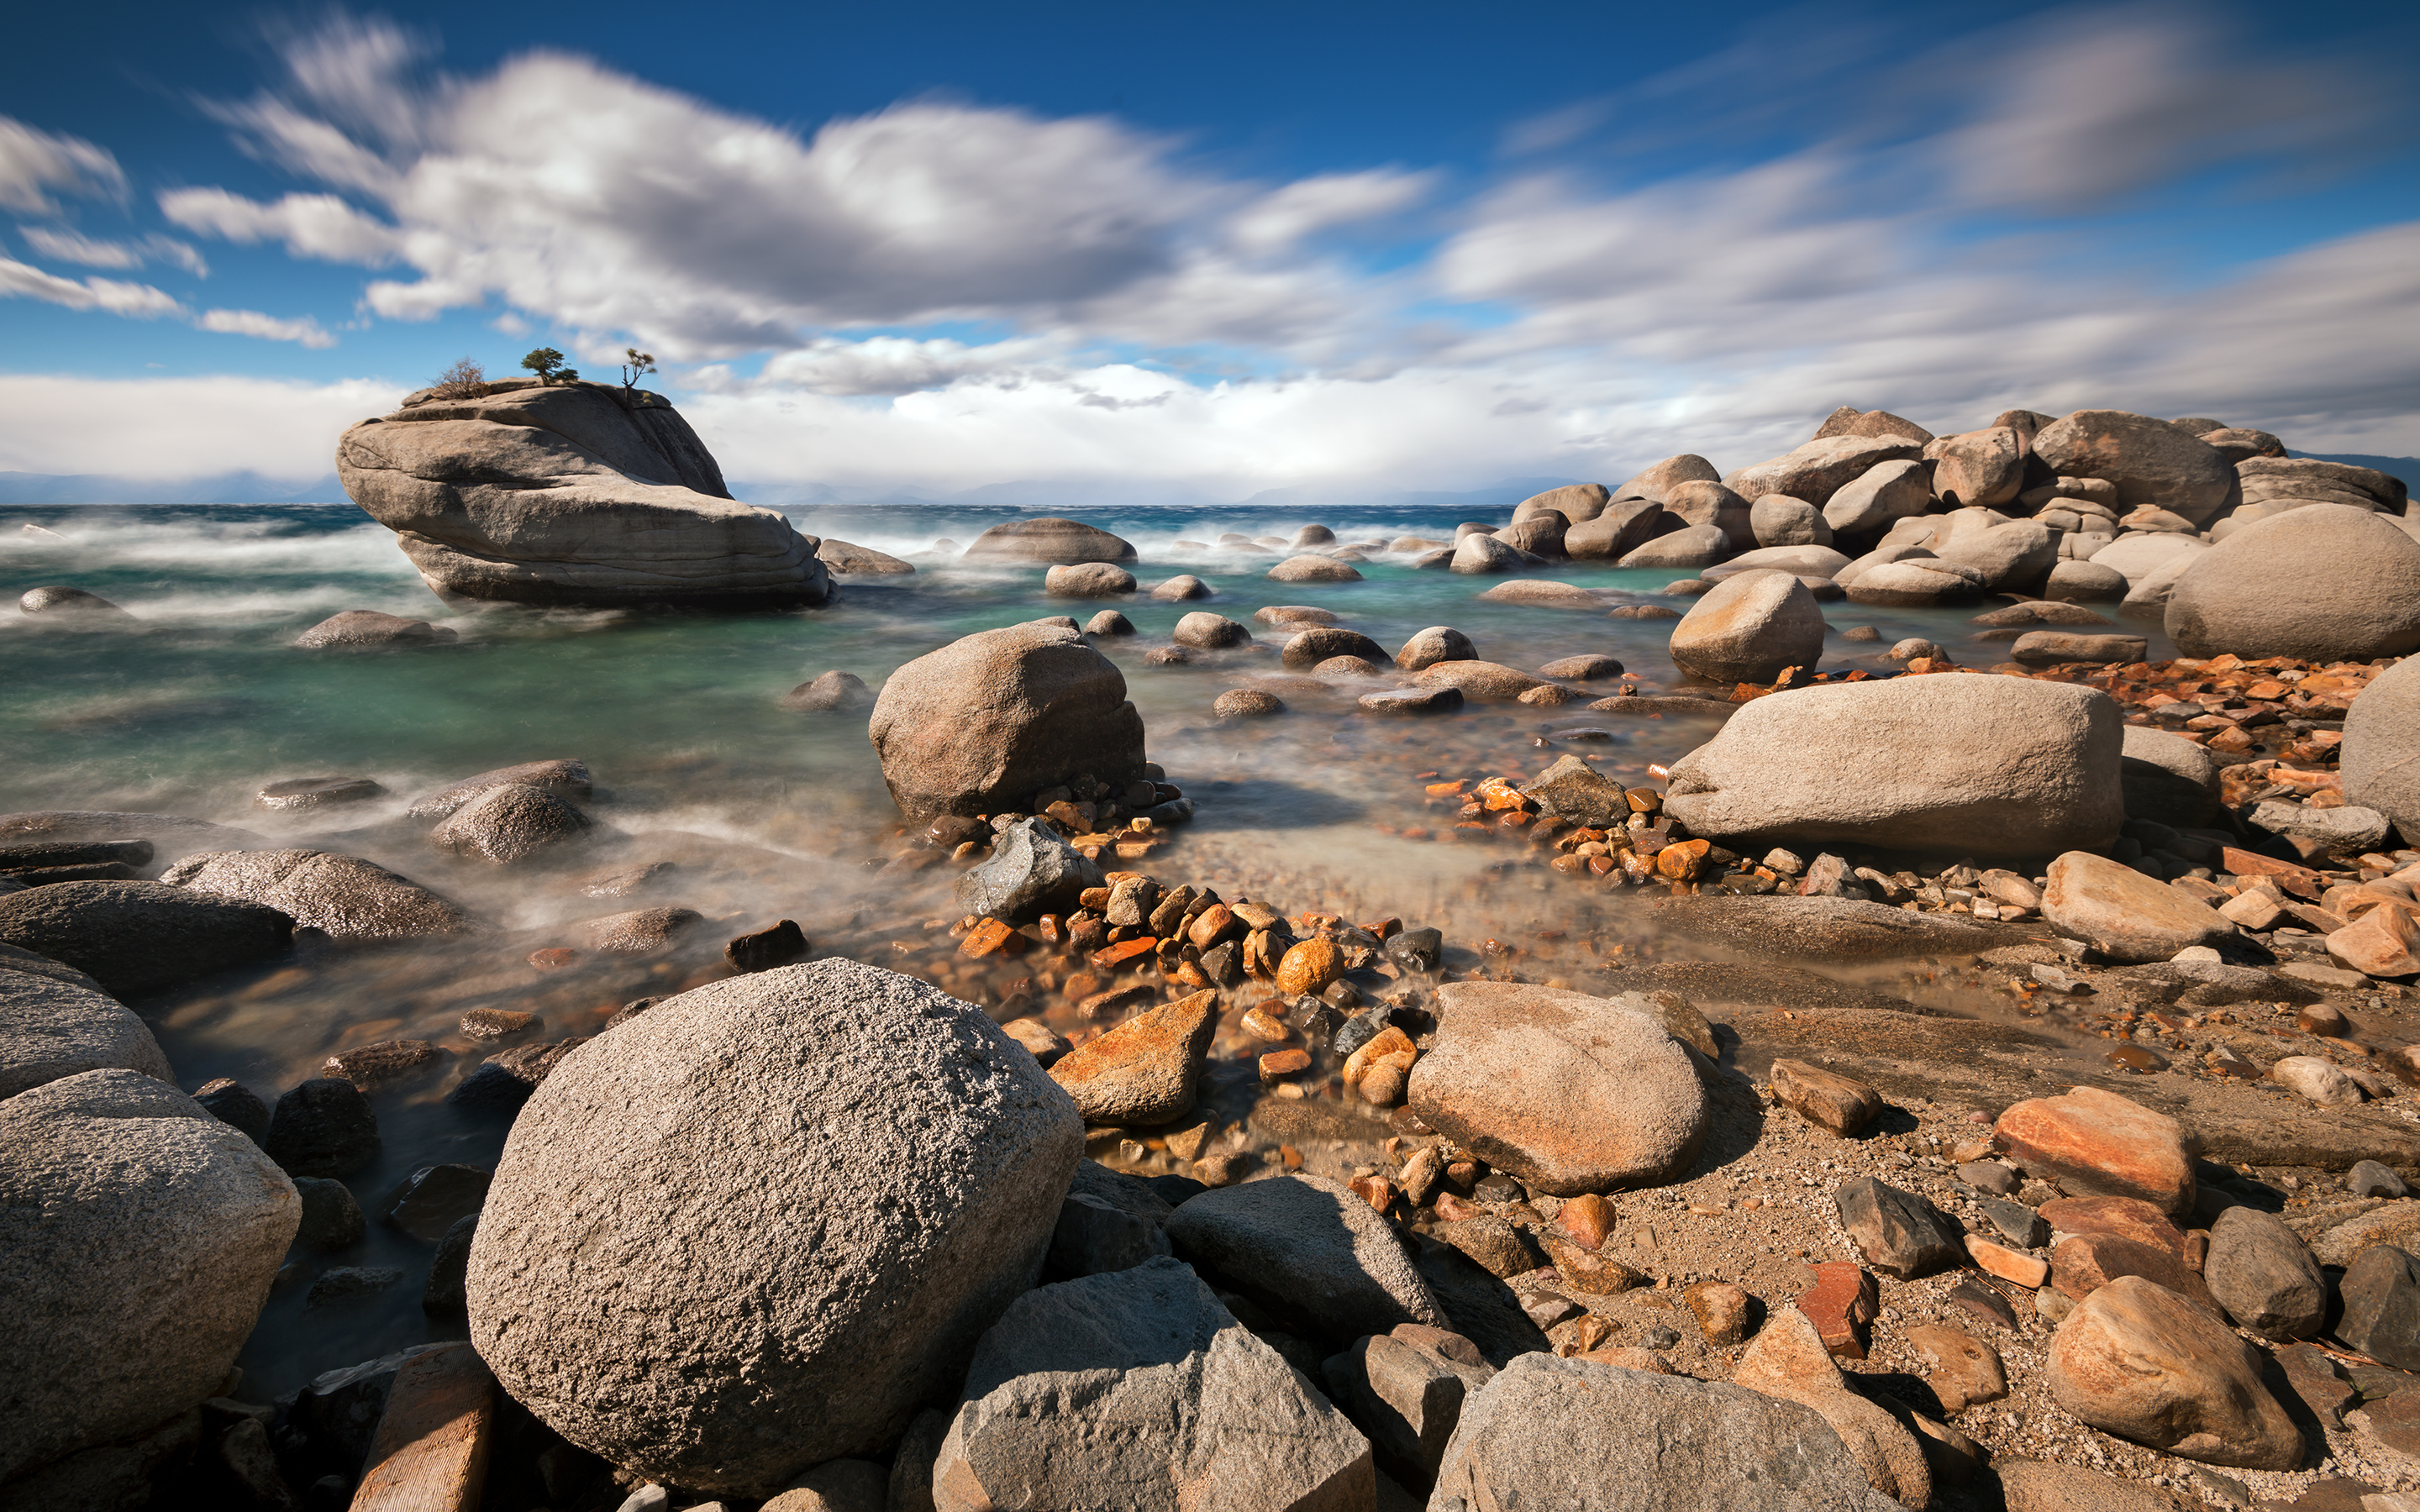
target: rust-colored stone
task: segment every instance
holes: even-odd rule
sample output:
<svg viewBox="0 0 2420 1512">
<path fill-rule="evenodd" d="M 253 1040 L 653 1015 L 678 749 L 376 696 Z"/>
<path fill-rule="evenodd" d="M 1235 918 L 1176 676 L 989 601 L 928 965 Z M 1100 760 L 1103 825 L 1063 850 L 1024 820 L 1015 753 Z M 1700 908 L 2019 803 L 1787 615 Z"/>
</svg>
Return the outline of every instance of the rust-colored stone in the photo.
<svg viewBox="0 0 2420 1512">
<path fill-rule="evenodd" d="M 2059 1198 L 2042 1204 L 2038 1211 L 2055 1233 L 2068 1236 L 2102 1235 L 2126 1239 L 2163 1250 L 2182 1261 L 2187 1250 L 2184 1233 L 2157 1208 L 2139 1199 L 2113 1196 Z"/>
<path fill-rule="evenodd" d="M 1556 1224 L 1576 1242 L 1589 1250 L 1599 1250 L 1612 1233 L 1616 1224 L 1616 1211 L 1612 1203 L 1600 1194 L 1584 1194 L 1564 1201 L 1557 1214 Z"/>
<path fill-rule="evenodd" d="M 1564 1284 L 1575 1289 L 1606 1296 L 1627 1290 L 1645 1283 L 1647 1276 L 1629 1266 L 1576 1243 L 1559 1227 L 1549 1227 L 1537 1230 L 1535 1235 Z"/>
<path fill-rule="evenodd" d="M 1658 873 L 1670 881 L 1686 882 L 1695 880 L 1702 868 L 1706 855 L 1711 847 L 1709 841 L 1699 839 L 1668 845 L 1655 854 L 1655 867 Z"/>
<path fill-rule="evenodd" d="M 1241 935 L 1245 929 L 1231 908 L 1222 903 L 1213 904 L 1195 916 L 1186 931 L 1186 937 L 1199 949 L 1206 950 L 1227 939 Z"/>
<path fill-rule="evenodd" d="M 1298 1074 L 1309 1069 L 1311 1058 L 1307 1050 L 1297 1047 L 1263 1054 L 1258 1059 L 1259 1073 L 1264 1081 L 1274 1081 Z"/>
<path fill-rule="evenodd" d="M 1345 968 L 1342 953 L 1332 940 L 1315 938 L 1298 943 L 1286 951 L 1278 965 L 1275 980 L 1280 989 L 1294 995 L 1317 995 L 1340 977 Z"/>
<path fill-rule="evenodd" d="M 2200 1276 L 2186 1266 L 2181 1256 L 2150 1244 L 2108 1234 L 2087 1234 L 2066 1239 L 2055 1246 L 2051 1258 L 2052 1284 L 2059 1292 L 2079 1301 L 2123 1275 L 2137 1275 L 2182 1297 L 2215 1316 L 2221 1311 Z"/>
<path fill-rule="evenodd" d="M 1089 958 L 1091 965 L 1104 970 L 1115 971 L 1156 951 L 1159 941 L 1153 937 L 1146 935 L 1107 946 L 1093 952 Z"/>
<path fill-rule="evenodd" d="M 2107 1091 L 2080 1086 L 2058 1097 L 2022 1101 L 2002 1113 L 1994 1127 L 1996 1143 L 2028 1171 L 2055 1180 L 2066 1189 L 2083 1194 L 2137 1197 L 2170 1214 L 2190 1211 L 2196 1196 L 2192 1152 L 2177 1121 Z"/>
<path fill-rule="evenodd" d="M 1868 1331 L 1879 1311 L 1879 1288 L 1875 1278 L 1852 1262 L 1828 1260 L 1814 1266 L 1814 1283 L 1797 1299 L 1796 1306 L 1813 1323 L 1828 1352 L 1838 1358 L 1864 1360 L 1868 1354 Z"/>
<path fill-rule="evenodd" d="M 959 953 L 972 959 L 998 955 L 1009 957 L 1023 955 L 1029 939 L 1007 922 L 995 918 L 985 918 L 965 935 L 959 946 Z"/>
</svg>

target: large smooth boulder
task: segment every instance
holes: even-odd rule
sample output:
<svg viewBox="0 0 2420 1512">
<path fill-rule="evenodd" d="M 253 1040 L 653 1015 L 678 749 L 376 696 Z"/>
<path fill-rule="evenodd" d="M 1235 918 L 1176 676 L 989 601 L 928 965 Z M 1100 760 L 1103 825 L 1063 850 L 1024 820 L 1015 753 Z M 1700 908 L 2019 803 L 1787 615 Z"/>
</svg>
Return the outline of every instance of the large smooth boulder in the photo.
<svg viewBox="0 0 2420 1512">
<path fill-rule="evenodd" d="M 2244 504 L 2334 502 L 2392 514 L 2404 514 L 2409 504 L 2409 489 L 2405 480 L 2376 470 L 2314 458 L 2289 458 L 2280 455 L 2251 455 L 2236 461 Z"/>
<path fill-rule="evenodd" d="M 2147 504 L 2172 511 L 2198 527 L 2240 501 L 2240 482 L 2235 470 L 2218 450 L 2160 420 L 2122 411 L 2077 410 L 2041 430 L 2031 442 L 2034 454 L 2058 476 L 2104 479 L 2116 486 L 2120 513 Z"/>
<path fill-rule="evenodd" d="M 1968 601 L 1984 591 L 1984 576 L 1981 569 L 1922 553 L 1869 565 L 1853 564 L 1854 576 L 1845 571 L 1838 579 L 1852 602 L 1875 606 L 1900 608 L 1936 607 Z"/>
<path fill-rule="evenodd" d="M 1082 1148 L 1082 1125 L 1066 1095 L 981 1011 L 906 976 L 836 959 L 747 975 L 673 996 L 562 1058 L 515 1121 L 475 1231 L 468 1284 L 472 1340 L 510 1396 L 574 1443 L 660 1482 L 766 1497 L 811 1464 L 885 1451 L 926 1401 L 954 1393 L 980 1335 L 1036 1277 Z"/>
<path fill-rule="evenodd" d="M 1708 1129 L 1705 1093 L 1686 1049 L 1667 1029 L 1652 1002 L 1629 995 L 1613 1000 L 1548 987 L 1465 980 L 1439 988 L 1440 1026 L 1434 1046 L 1415 1063 L 1408 1083 L 1408 1103 L 1418 1117 L 1458 1145 L 1538 1189 L 1564 1196 L 1670 1180 L 1695 1158 Z"/>
<path fill-rule="evenodd" d="M 1285 559 L 1270 568 L 1264 576 L 1270 580 L 1294 583 L 1342 582 L 1360 580 L 1362 576 L 1350 563 L 1336 558 L 1313 554 L 1305 554 Z"/>
<path fill-rule="evenodd" d="M 172 1087 L 136 1071 L 106 1068 L 55 1080 L 0 1101 L 0 1325 L 11 1341 L 6 1412 L 0 1414 L 0 1484 L 74 1451 L 144 1431 L 217 1393 L 256 1322 L 300 1221 L 302 1207 L 292 1184 L 246 1136 Z"/>
<path fill-rule="evenodd" d="M 500 866 L 517 864 L 577 843 L 590 835 L 594 825 L 581 810 L 550 790 L 519 783 L 505 783 L 482 791 L 431 828 L 427 840 L 437 848 Z"/>
<path fill-rule="evenodd" d="M 174 1072 L 147 1025 L 112 997 L 85 986 L 14 969 L 0 969 L 0 1100 L 32 1088 L 98 1069 L 125 1069 L 173 1085 Z"/>
<path fill-rule="evenodd" d="M 1933 493 L 1952 508 L 1966 506 L 1998 507 L 2016 499 L 2024 478 L 2028 446 L 2012 427 L 1997 426 L 1944 438 L 1932 449 L 1934 455 Z"/>
<path fill-rule="evenodd" d="M 1085 774 L 1116 785 L 1139 779 L 1144 763 L 1143 726 L 1117 667 L 1072 629 L 1038 622 L 971 634 L 899 668 L 886 682 L 869 721 L 869 733 L 893 800 L 911 823 L 922 823 L 938 815 L 1025 811 L 1036 794 Z"/>
<path fill-rule="evenodd" d="M 1164 1227 L 1179 1257 L 1209 1270 L 1255 1301 L 1305 1319 L 1337 1341 L 1388 1332 L 1403 1322 L 1451 1326 L 1391 1225 L 1357 1194 L 1333 1180 L 1296 1173 L 1200 1193 L 1178 1206 Z"/>
<path fill-rule="evenodd" d="M 1119 566 L 1103 563 L 1087 563 L 1078 564 L 1051 566 L 1046 574 L 1045 592 L 1051 596 L 1088 598 L 1118 596 L 1134 593 L 1138 585 L 1133 574 Z"/>
<path fill-rule="evenodd" d="M 204 853 L 184 858 L 163 872 L 162 882 L 211 895 L 260 903 L 289 915 L 298 928 L 317 929 L 334 939 L 363 942 L 439 937 L 469 933 L 478 926 L 467 912 L 444 898 L 365 858 L 312 849 Z"/>
<path fill-rule="evenodd" d="M 443 598 L 558 606 L 680 605 L 731 609 L 821 605 L 833 591 L 814 538 L 801 534 L 778 512 L 734 501 L 713 457 L 682 417 L 659 395 L 598 384 L 511 381 L 477 397 L 454 399 L 424 390 L 390 414 L 346 430 L 335 452 L 338 477 L 353 501 L 388 529 L 430 588 Z"/>
<path fill-rule="evenodd" d="M 1719 525 L 1683 525 L 1656 536 L 1621 557 L 1615 564 L 1623 568 L 1697 568 L 1715 563 L 1733 553 L 1730 537 Z"/>
<path fill-rule="evenodd" d="M 1933 501 L 1930 471 L 1920 459 L 1909 456 L 1875 464 L 1838 488 L 1823 506 L 1823 517 L 1834 534 L 1867 534 L 1887 529 L 1900 519 L 1921 516 Z"/>
<path fill-rule="evenodd" d="M 1811 546 L 1829 547 L 1834 533 L 1823 512 L 1804 501 L 1782 495 L 1769 495 L 1752 501 L 1748 522 L 1757 547 L 1769 548 Z M 1842 565 L 1849 559 L 1841 557 Z"/>
<path fill-rule="evenodd" d="M 2108 844 L 2125 817 L 2119 781 L 2122 716 L 2117 703 L 2090 688 L 2011 677 L 1945 674 L 1800 689 L 1759 698 L 1741 708 L 1715 736 L 1673 766 L 1664 806 L 1695 835 L 1719 839 L 1751 835 L 1781 841 L 1837 841 L 1982 855 L 2028 856 Z"/>
<path fill-rule="evenodd" d="M 1039 1288 L 1018 1298 L 981 1340 L 932 1473 L 932 1506 L 939 1512 L 1049 1512 L 1094 1506 L 1161 1512 L 1295 1508 L 1306 1512 L 1374 1512 L 1377 1484 L 1368 1440 L 1266 1344 L 1242 1326 L 1188 1266 L 1162 1257 L 1125 1270 Z"/>
<path fill-rule="evenodd" d="M 1664 459 L 1643 471 L 1612 490 L 1609 507 L 1628 499 L 1642 499 L 1660 502 L 1674 486 L 1692 481 L 1721 481 L 1720 470 L 1705 457 L 1691 454 L 1682 454 Z"/>
<path fill-rule="evenodd" d="M 1753 549 L 1760 544 L 1754 532 L 1752 501 L 1718 482 L 1691 481 L 1673 486 L 1663 502 L 1664 511 L 1691 526 L 1709 526 L 1721 530 L 1731 551 Z"/>
<path fill-rule="evenodd" d="M 276 954 L 289 945 L 294 921 L 281 910 L 248 902 L 214 897 L 158 882 L 91 881 L 57 883 L 0 897 L 0 940 L 63 963 L 89 975 L 110 993 L 121 997 L 148 992 Z"/>
<path fill-rule="evenodd" d="M 1059 517 L 1040 517 L 1005 522 L 984 531 L 962 553 L 965 560 L 1057 563 L 1064 565 L 1091 563 L 1121 563 L 1137 560 L 1136 548 L 1121 537 L 1079 521 Z"/>
<path fill-rule="evenodd" d="M 2364 660 L 2420 651 L 2420 542 L 2375 514 L 2348 505 L 2315 504 L 2249 525 L 2197 556 L 2176 580 L 2165 611 L 2165 629 L 2181 654 L 2198 658 L 2231 653 L 2248 659 L 2287 656 L 2318 661 Z"/>
<path fill-rule="evenodd" d="M 1788 668 L 1809 670 L 1821 659 L 1827 625 L 1812 593 L 1796 577 L 1781 570 L 1760 570 L 1730 577 L 1699 597 L 1674 627 L 1668 646 L 1675 665 L 1689 675 L 1715 683 L 1772 683 Z"/>
<path fill-rule="evenodd" d="M 132 622 L 135 617 L 119 606 L 89 591 L 63 585 L 46 585 L 25 591 L 17 600 L 21 613 L 29 616 L 46 616 L 54 621 L 100 625 Z"/>
<path fill-rule="evenodd" d="M 1882 463 L 1919 458 L 1923 444 L 1901 435 L 1864 436 L 1842 434 L 1812 440 L 1786 454 L 1725 475 L 1722 483 L 1745 500 L 1781 493 L 1823 509 L 1837 491 Z M 1842 528 L 1838 520 L 1832 521 L 1836 532 Z"/>
<path fill-rule="evenodd" d="M 2059 1407 L 2094 1427 L 2188 1458 L 2219 1465 L 2278 1471 L 2298 1468 L 2304 1453 L 2304 1437 L 2285 1410 L 2260 1382 L 2264 1357 L 2215 1318 L 2187 1299 L 2138 1275 L 2118 1276 L 2085 1298 L 2058 1327 L 2048 1352 L 2047 1382 Z"/>
<path fill-rule="evenodd" d="M 1492 534 L 1470 534 L 1459 541 L 1449 563 L 1450 571 L 1467 575 L 1487 575 L 1515 570 L 1534 560 L 1530 554 Z"/>
<path fill-rule="evenodd" d="M 2006 519 L 1989 509 L 1956 510 L 1945 519 L 1945 528 L 1931 540 L 1930 548 L 1941 561 L 1973 567 L 1982 574 L 1982 586 L 1987 592 L 2027 591 L 2040 587 L 2058 559 L 2058 535 L 2035 519 Z"/>
<path fill-rule="evenodd" d="M 2420 844 L 2420 656 L 2407 659 L 2371 681 L 2353 702 L 2345 717 L 2339 764 L 2343 792 L 2348 802 L 2386 815 L 2408 844 Z"/>
<path fill-rule="evenodd" d="M 477 774 L 415 800 L 407 810 L 408 818 L 441 819 L 454 814 L 487 791 L 502 786 L 512 785 L 540 788 L 565 799 L 584 801 L 593 796 L 593 778 L 585 763 L 577 759 L 551 759 L 519 764 Z"/>
<path fill-rule="evenodd" d="M 1492 533 L 1494 538 L 1520 551 L 1549 561 L 1562 561 L 1567 555 L 1562 543 L 1569 524 L 1559 512 L 1544 511 Z"/>
<path fill-rule="evenodd" d="M 1731 1384 L 1626 1369 L 1610 1364 L 1532 1352 L 1516 1357 L 1466 1402 L 1444 1457 L 1430 1512 L 1586 1508 L 1613 1512 L 1899 1512 L 1900 1503 L 1871 1489 L 1862 1467 L 1825 1420 L 1808 1407 Z"/>
<path fill-rule="evenodd" d="M 1422 629 L 1408 639 L 1393 658 L 1397 667 L 1408 671 L 1419 671 L 1443 661 L 1477 659 L 1476 648 L 1467 636 L 1450 626 L 1437 625 Z"/>
<path fill-rule="evenodd" d="M 1611 496 L 1605 485 L 1590 483 L 1562 486 L 1532 496 L 1515 507 L 1512 518 L 1517 523 L 1549 510 L 1560 516 L 1568 528 L 1596 518 L 1603 511 Z"/>
</svg>

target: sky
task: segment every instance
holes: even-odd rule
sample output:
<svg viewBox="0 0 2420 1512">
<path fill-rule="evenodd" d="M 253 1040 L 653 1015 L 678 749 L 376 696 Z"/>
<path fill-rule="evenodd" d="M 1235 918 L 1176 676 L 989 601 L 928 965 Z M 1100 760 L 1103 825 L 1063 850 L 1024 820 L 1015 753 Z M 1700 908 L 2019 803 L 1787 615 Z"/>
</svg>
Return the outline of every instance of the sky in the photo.
<svg viewBox="0 0 2420 1512">
<path fill-rule="evenodd" d="M 427 0 L 403 10 L 84 4 L 13 17 L 0 101 L 0 471 L 179 480 L 241 471 L 302 481 L 327 473 L 336 435 L 466 356 L 503 378 L 539 345 L 608 379 L 635 345 L 734 478 L 866 499 L 1032 481 L 1226 502 L 1265 489 L 1464 489 L 1512 475 L 1618 480 L 1679 451 L 1738 467 L 1796 445 L 1836 405 L 1887 409 L 1947 434 L 2011 409 L 2115 408 L 2264 427 L 2303 452 L 2420 455 L 2420 12 L 2407 6 L 1626 5 L 829 6 L 472 6 Z"/>
</svg>

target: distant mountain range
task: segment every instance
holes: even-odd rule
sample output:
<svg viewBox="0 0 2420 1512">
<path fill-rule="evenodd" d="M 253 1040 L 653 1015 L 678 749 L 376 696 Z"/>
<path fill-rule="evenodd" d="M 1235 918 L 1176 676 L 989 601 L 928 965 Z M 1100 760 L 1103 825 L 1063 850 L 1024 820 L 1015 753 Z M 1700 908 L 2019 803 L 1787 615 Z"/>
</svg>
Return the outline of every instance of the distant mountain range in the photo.
<svg viewBox="0 0 2420 1512">
<path fill-rule="evenodd" d="M 1326 484 L 1266 489 L 1240 501 L 1227 501 L 1198 487 L 1170 483 L 1013 481 L 939 494 L 876 486 L 837 486 L 814 483 L 751 481 L 732 484 L 737 498 L 773 507 L 892 503 L 1009 509 L 1029 513 L 1141 506 L 1214 509 L 1265 508 L 1295 511 L 1342 505 L 1437 509 L 1459 507 L 1497 512 L 1533 494 L 1580 479 L 1543 476 L 1504 479 L 1481 487 L 1459 491 L 1419 491 Z M 242 471 L 182 480 L 141 480 L 97 474 L 64 475 L 0 471 L 0 505 L 340 503 L 348 499 L 333 471 L 306 483 Z M 2420 457 L 2288 452 L 2292 455 L 2375 469 L 2420 487 Z"/>
</svg>

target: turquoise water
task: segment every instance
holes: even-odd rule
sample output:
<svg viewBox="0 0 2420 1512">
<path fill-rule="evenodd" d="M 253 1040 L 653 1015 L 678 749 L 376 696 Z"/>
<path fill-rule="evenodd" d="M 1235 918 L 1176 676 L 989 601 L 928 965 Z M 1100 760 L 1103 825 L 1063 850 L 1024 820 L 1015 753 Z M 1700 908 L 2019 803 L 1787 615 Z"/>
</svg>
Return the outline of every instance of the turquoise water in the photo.
<svg viewBox="0 0 2420 1512">
<path fill-rule="evenodd" d="M 736 616 L 447 609 L 421 583 L 385 532 L 350 506 L 0 508 L 0 588 L 65 583 L 103 594 L 136 615 L 133 625 L 62 625 L 0 610 L 0 810 L 108 809 L 179 813 L 240 827 L 268 842 L 360 853 L 459 901 L 491 926 L 473 939 L 370 951 L 307 946 L 294 957 L 137 1003 L 188 1088 L 233 1075 L 271 1101 L 342 1047 L 403 1035 L 440 1041 L 467 1068 L 484 1055 L 454 1028 L 463 1010 L 486 1005 L 541 1012 L 549 1039 L 593 1032 L 620 1004 L 710 976 L 721 940 L 788 917 L 802 923 L 819 949 L 909 969 L 996 1009 L 1034 964 L 968 964 L 950 952 L 948 872 L 882 870 L 901 843 L 861 715 L 788 713 L 777 702 L 794 685 L 836 667 L 876 686 L 898 665 L 973 630 L 1105 606 L 1046 596 L 1041 567 L 969 567 L 936 541 L 967 542 L 1011 512 L 903 507 L 791 512 L 800 527 L 915 561 L 913 578 L 849 578 L 826 609 Z M 1491 580 L 1370 561 L 1357 584 L 1277 585 L 1262 575 L 1287 551 L 1183 549 L 1228 532 L 1285 538 L 1320 522 L 1347 543 L 1413 534 L 1450 540 L 1456 517 L 1342 508 L 1311 518 L 1208 509 L 1078 512 L 1137 543 L 1143 585 L 1189 571 L 1218 590 L 1208 603 L 1116 602 L 1141 633 L 1097 643 L 1124 671 L 1156 759 L 1199 805 L 1199 819 L 1145 869 L 1280 904 L 1438 924 L 1457 945 L 1583 928 L 1597 901 L 1502 868 L 1503 851 L 1396 835 L 1445 817 L 1421 806 L 1420 778 L 1536 771 L 1568 744 L 1626 779 L 1678 757 L 1712 732 L 1709 724 L 1494 704 L 1434 721 L 1373 720 L 1356 712 L 1352 679 L 1325 694 L 1288 689 L 1283 717 L 1222 725 L 1209 712 L 1218 691 L 1276 667 L 1273 639 L 1182 668 L 1144 664 L 1184 613 L 1205 607 L 1245 621 L 1263 604 L 1321 605 L 1390 651 L 1425 625 L 1460 627 L 1486 658 L 1527 669 L 1580 652 L 1613 655 L 1650 690 L 1678 684 L 1665 648 L 1670 624 L 1482 601 Z M 518 761 L 583 758 L 596 775 L 601 840 L 577 866 L 500 872 L 435 852 L 401 811 L 411 798 L 464 776 Z M 275 1297 L 244 1359 L 253 1397 L 460 1325 L 425 1319 L 416 1305 L 427 1248 L 374 1222 L 363 1245 L 303 1265 L 388 1265 L 405 1273 L 396 1288 L 345 1310 L 306 1310 L 301 1285 Z M 495 1163 L 505 1125 L 446 1107 L 443 1082 L 378 1094 L 386 1154 L 349 1182 L 365 1208 L 419 1165 Z M 567 971 L 535 969 L 532 950 L 581 946 L 582 919 L 664 903 L 706 916 L 684 947 L 662 958 L 588 957 Z M 346 608 L 432 618 L 460 632 L 456 644 L 378 656 L 304 652 L 289 644 L 302 629 Z M 1831 668 L 1887 667 L 1880 653 L 1901 636 L 1929 637 L 1981 666 L 2001 654 L 1962 644 L 1971 610 L 1881 610 L 1834 602 L 1832 623 L 1880 627 L 1880 643 L 1836 642 Z M 387 799 L 297 819 L 258 811 L 252 795 L 278 779 L 343 774 L 376 779 Z M 668 858 L 680 870 L 654 894 L 605 902 L 582 894 L 578 879 L 599 869 Z M 1551 577 L 1650 596 L 1678 574 L 1571 565 Z M 1557 732 L 1590 726 L 1611 737 L 1569 744 Z"/>
</svg>

